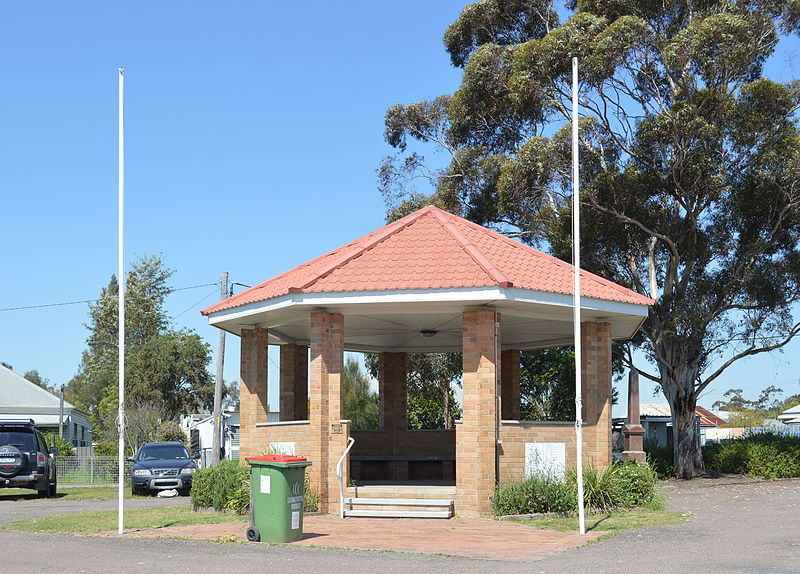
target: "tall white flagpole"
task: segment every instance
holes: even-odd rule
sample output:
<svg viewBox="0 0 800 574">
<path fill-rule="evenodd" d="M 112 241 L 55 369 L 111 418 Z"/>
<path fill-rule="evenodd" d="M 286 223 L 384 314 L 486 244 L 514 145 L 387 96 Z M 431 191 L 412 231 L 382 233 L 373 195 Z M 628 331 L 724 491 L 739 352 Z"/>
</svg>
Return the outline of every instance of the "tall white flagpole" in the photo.
<svg viewBox="0 0 800 574">
<path fill-rule="evenodd" d="M 576 451 L 579 529 L 581 535 L 585 534 L 584 494 L 583 475 L 582 411 L 581 332 L 580 312 L 581 308 L 580 290 L 581 286 L 580 277 L 580 239 L 579 216 L 579 148 L 578 101 L 578 58 L 573 56 L 572 63 L 572 166 L 573 188 L 573 205 L 572 222 L 573 244 L 574 285 L 573 302 L 574 341 L 575 353 L 575 391 L 576 419 L 575 423 L 576 439 Z"/>
<path fill-rule="evenodd" d="M 118 533 L 123 535 L 124 527 L 125 448 L 125 285 L 124 262 L 124 69 L 119 67 L 118 72 L 118 175 L 118 323 L 118 393 L 119 397 L 118 410 L 118 428 L 119 434 L 118 457 L 119 470 L 118 485 Z"/>
</svg>

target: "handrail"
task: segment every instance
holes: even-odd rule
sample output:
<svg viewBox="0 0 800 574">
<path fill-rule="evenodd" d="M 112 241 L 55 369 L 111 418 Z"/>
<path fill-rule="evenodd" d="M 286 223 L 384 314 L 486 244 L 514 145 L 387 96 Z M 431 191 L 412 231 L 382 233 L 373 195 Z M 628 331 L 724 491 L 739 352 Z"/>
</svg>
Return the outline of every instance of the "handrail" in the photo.
<svg viewBox="0 0 800 574">
<path fill-rule="evenodd" d="M 344 519 L 344 488 L 342 466 L 343 461 L 347 456 L 355 441 L 352 436 L 348 436 L 348 444 L 344 452 L 337 463 L 336 469 L 337 477 L 339 481 L 340 493 L 340 517 Z"/>
</svg>

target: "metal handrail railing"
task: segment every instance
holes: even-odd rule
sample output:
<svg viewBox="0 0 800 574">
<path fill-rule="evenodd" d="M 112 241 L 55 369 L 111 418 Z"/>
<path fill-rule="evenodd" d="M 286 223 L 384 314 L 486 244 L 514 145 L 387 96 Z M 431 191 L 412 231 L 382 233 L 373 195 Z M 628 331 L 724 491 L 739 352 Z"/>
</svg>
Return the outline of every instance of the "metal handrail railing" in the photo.
<svg viewBox="0 0 800 574">
<path fill-rule="evenodd" d="M 343 462 L 351 449 L 355 441 L 352 436 L 348 436 L 348 444 L 344 452 L 337 463 L 336 469 L 340 490 L 340 518 L 344 518 L 345 514 L 344 505 L 344 485 L 342 467 Z"/>
</svg>

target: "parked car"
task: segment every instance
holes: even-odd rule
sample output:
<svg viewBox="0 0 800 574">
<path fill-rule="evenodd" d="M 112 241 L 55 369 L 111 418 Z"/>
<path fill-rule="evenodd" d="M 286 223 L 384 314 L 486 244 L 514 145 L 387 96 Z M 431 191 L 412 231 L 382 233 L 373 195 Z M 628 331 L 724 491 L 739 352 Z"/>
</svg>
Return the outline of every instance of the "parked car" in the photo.
<svg viewBox="0 0 800 574">
<path fill-rule="evenodd" d="M 37 491 L 38 497 L 53 497 L 57 490 L 56 464 L 54 455 L 58 450 L 54 447 L 49 450 L 43 435 L 36 429 L 34 421 L 31 419 L 27 421 L 13 420 L 0 420 L 0 488 L 29 488 Z"/>
<path fill-rule="evenodd" d="M 195 461 L 196 457 L 192 458 L 182 442 L 161 442 L 159 443 L 145 443 L 139 449 L 135 457 L 128 457 L 127 460 L 134 463 L 131 468 L 131 490 L 133 494 L 142 494 L 147 492 L 176 489 L 181 495 L 187 495 L 191 487 L 193 476 L 198 467 Z"/>
</svg>

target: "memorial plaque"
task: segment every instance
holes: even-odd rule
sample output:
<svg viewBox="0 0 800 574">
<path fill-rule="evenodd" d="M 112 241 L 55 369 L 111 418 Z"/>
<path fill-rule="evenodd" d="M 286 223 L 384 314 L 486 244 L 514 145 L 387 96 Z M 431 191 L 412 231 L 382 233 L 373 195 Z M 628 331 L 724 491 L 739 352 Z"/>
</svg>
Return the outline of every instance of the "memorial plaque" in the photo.
<svg viewBox="0 0 800 574">
<path fill-rule="evenodd" d="M 332 423 L 331 426 L 331 434 L 343 434 L 343 425 L 340 423 Z"/>
<path fill-rule="evenodd" d="M 554 478 L 563 479 L 566 468 L 566 443 L 525 443 L 525 477 L 538 476 L 548 476 Z"/>
</svg>

